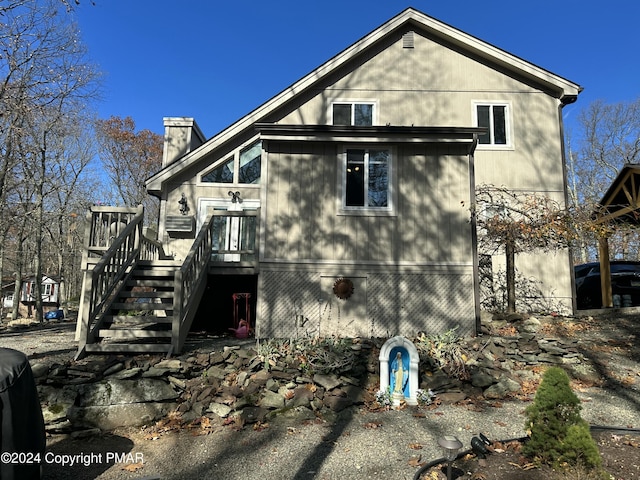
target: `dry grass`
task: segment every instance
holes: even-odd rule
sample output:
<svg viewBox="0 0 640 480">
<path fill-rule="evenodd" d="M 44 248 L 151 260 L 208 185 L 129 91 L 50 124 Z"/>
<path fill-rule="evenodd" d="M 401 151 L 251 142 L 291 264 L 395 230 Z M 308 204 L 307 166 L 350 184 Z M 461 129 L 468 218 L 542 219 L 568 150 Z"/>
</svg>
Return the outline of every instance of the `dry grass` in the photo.
<svg viewBox="0 0 640 480">
<path fill-rule="evenodd" d="M 37 320 L 30 318 L 19 318 L 21 319 L 12 320 L 7 323 L 8 328 L 9 327 L 28 327 L 40 324 Z"/>
</svg>

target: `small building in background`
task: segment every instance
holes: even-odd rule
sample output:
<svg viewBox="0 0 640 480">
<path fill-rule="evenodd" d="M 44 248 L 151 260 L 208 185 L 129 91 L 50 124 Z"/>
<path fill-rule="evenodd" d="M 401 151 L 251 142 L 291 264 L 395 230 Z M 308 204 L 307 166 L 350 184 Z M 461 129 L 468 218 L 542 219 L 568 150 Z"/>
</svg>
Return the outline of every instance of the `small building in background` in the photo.
<svg viewBox="0 0 640 480">
<path fill-rule="evenodd" d="M 36 284 L 36 276 L 29 276 L 22 279 L 21 284 L 18 315 L 23 318 L 34 317 L 34 313 Z M 59 308 L 59 294 L 60 284 L 59 279 L 43 274 L 41 279 L 43 308 L 45 313 L 49 310 L 53 310 Z M 3 316 L 10 315 L 14 305 L 15 282 L 3 283 L 2 288 L 2 298 Z"/>
</svg>

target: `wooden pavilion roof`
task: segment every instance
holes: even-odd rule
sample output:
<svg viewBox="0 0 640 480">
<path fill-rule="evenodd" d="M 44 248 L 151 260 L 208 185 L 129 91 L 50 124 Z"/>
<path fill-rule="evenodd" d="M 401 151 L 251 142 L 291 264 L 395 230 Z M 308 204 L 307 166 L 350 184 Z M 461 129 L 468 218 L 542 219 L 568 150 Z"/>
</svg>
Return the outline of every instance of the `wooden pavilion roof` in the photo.
<svg viewBox="0 0 640 480">
<path fill-rule="evenodd" d="M 597 223 L 610 222 L 621 224 L 640 225 L 640 164 L 625 164 L 601 200 L 595 214 Z M 613 307 L 613 300 L 611 280 L 609 244 L 607 236 L 602 236 L 598 240 L 601 283 L 602 307 L 607 308 Z"/>
<path fill-rule="evenodd" d="M 599 208 L 596 214 L 598 222 L 614 221 L 618 223 L 640 224 L 640 213 L 638 210 L 640 207 L 640 164 L 626 164 L 620 171 L 603 197 L 599 204 Z"/>
</svg>

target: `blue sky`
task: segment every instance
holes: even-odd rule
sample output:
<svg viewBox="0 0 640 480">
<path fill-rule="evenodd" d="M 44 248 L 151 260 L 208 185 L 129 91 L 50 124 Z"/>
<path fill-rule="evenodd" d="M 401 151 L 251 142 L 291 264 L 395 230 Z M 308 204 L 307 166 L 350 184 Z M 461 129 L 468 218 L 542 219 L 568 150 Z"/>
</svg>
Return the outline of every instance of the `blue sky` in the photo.
<svg viewBox="0 0 640 480">
<path fill-rule="evenodd" d="M 577 83 L 585 88 L 577 103 L 564 109 L 566 123 L 570 128 L 578 112 L 597 98 L 612 103 L 632 101 L 640 97 L 640 42 L 637 24 L 640 13 L 640 3 L 635 0 L 539 0 L 535 2 L 520 2 L 511 0 L 471 1 L 413 0 L 412 4 L 397 1 L 325 0 L 223 1 L 207 0 L 93 0 L 82 0 L 74 15 L 91 58 L 105 74 L 103 99 L 98 108 L 102 119 L 113 115 L 133 118 L 138 128 L 163 133 L 163 116 L 194 117 L 207 138 L 214 135 L 389 19 L 409 6 Z"/>
</svg>

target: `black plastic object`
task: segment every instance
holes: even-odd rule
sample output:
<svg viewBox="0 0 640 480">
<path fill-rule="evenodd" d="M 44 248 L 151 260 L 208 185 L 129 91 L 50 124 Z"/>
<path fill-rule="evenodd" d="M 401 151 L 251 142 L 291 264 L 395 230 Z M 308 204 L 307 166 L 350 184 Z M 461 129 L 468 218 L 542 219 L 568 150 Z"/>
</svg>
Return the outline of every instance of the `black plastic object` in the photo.
<svg viewBox="0 0 640 480">
<path fill-rule="evenodd" d="M 479 433 L 479 437 L 482 441 L 483 443 L 487 445 L 491 445 L 492 443 L 483 433 Z"/>
<path fill-rule="evenodd" d="M 479 438 L 474 436 L 471 440 L 471 446 L 473 451 L 478 458 L 485 458 L 489 451 L 486 447 L 485 443 Z"/>
<path fill-rule="evenodd" d="M 0 462 L 0 479 L 5 480 L 29 480 L 41 478 L 41 466 L 45 452 L 46 441 L 44 423 L 36 386 L 30 365 L 25 354 L 16 350 L 5 348 L 0 348 L 0 454 L 3 458 Z"/>
</svg>

